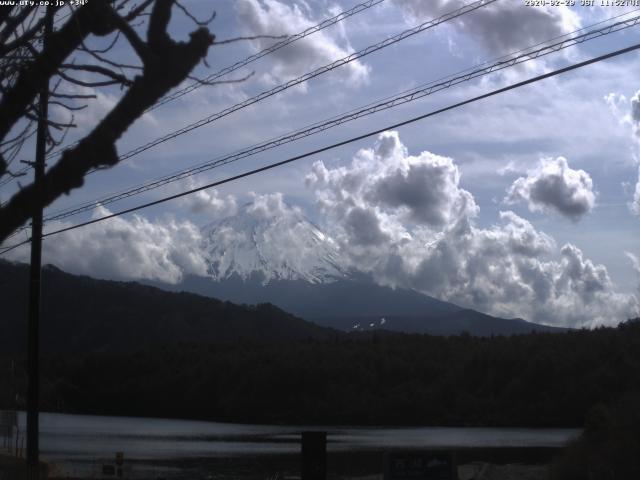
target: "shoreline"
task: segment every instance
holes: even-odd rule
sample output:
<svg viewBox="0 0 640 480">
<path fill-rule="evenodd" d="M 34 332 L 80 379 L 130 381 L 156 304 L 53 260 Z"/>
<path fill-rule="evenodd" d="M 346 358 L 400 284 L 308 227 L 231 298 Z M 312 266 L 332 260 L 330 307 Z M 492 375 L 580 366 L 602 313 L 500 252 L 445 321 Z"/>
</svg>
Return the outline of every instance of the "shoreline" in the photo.
<svg viewBox="0 0 640 480">
<path fill-rule="evenodd" d="M 137 480 L 155 480 L 159 478 L 167 480 L 247 480 L 288 479 L 292 480 L 300 478 L 300 454 L 269 454 L 252 456 L 184 458 L 173 460 L 125 460 L 125 477 Z M 457 466 L 460 480 L 483 478 L 487 480 L 499 480 L 511 478 L 542 479 L 550 464 L 561 449 L 553 447 L 479 447 L 475 448 L 443 449 L 430 449 L 429 451 L 443 451 L 452 452 Z M 366 451 L 338 452 L 328 452 L 327 457 L 328 480 L 382 480 L 384 469 L 384 458 L 386 454 L 394 451 L 411 452 L 424 452 L 425 449 L 380 449 Z M 53 464 L 50 480 L 86 480 L 103 477 L 96 475 L 99 465 L 87 460 L 85 471 L 80 473 L 65 472 Z M 483 468 L 484 472 L 482 477 L 476 477 Z"/>
</svg>

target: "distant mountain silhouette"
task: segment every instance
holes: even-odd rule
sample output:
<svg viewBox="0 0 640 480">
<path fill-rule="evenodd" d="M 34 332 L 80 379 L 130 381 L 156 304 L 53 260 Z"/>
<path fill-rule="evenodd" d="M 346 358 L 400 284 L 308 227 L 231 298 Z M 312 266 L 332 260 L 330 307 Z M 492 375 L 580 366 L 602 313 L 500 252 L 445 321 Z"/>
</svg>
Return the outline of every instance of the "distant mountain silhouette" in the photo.
<svg viewBox="0 0 640 480">
<path fill-rule="evenodd" d="M 353 274 L 348 278 L 325 283 L 313 283 L 303 280 L 272 280 L 265 284 L 262 276 L 257 273 L 248 278 L 243 279 L 236 275 L 219 281 L 206 277 L 188 276 L 178 285 L 169 285 L 155 282 L 151 284 L 173 291 L 186 291 L 242 304 L 271 303 L 295 315 L 317 324 L 345 331 L 364 331 L 381 329 L 409 333 L 425 333 L 435 335 L 456 335 L 464 331 L 476 336 L 507 335 L 535 332 L 561 332 L 567 329 L 542 325 L 519 319 L 506 319 L 495 317 L 433 298 L 412 290 L 379 286 L 364 274 Z"/>
<path fill-rule="evenodd" d="M 153 282 L 146 283 L 171 291 L 185 291 L 242 304 L 270 303 L 305 320 L 346 331 L 365 331 L 375 329 L 384 329 L 410 333 L 427 333 L 441 335 L 454 335 L 464 331 L 476 336 L 507 335 L 541 331 L 549 332 L 564 330 L 526 322 L 520 319 L 510 320 L 493 317 L 430 297 L 414 290 L 379 286 L 371 276 L 356 270 L 334 240 L 303 215 L 301 210 L 283 203 L 272 209 L 259 203 L 251 202 L 242 206 L 235 215 L 209 223 L 202 228 L 203 242 L 202 249 L 208 268 L 206 276 L 187 276 L 177 286 Z"/>
<path fill-rule="evenodd" d="M 406 289 L 394 289 L 377 285 L 364 275 L 354 275 L 349 278 L 325 283 L 313 283 L 303 280 L 273 280 L 265 284 L 260 274 L 256 274 L 244 280 L 235 275 L 220 282 L 207 277 L 188 276 L 179 284 L 162 286 L 176 291 L 185 291 L 227 300 L 236 303 L 252 304 L 270 302 L 287 311 L 310 320 L 328 317 L 394 315 L 419 315 L 437 316 L 461 311 L 461 307 Z"/>
<path fill-rule="evenodd" d="M 264 285 L 257 279 L 241 280 L 237 276 L 220 283 L 206 278 L 188 277 L 183 284 L 171 288 L 234 299 L 233 303 L 194 293 L 174 292 L 139 283 L 101 280 L 66 273 L 48 264 L 43 270 L 41 334 L 43 352 L 128 352 L 165 345 L 190 344 L 268 343 L 291 342 L 312 338 L 318 340 L 333 339 L 346 333 L 379 330 L 440 335 L 456 335 L 464 331 L 477 336 L 521 334 L 536 331 L 562 331 L 520 320 L 507 320 L 493 317 L 442 302 L 412 291 L 377 286 L 362 279 L 316 284 L 298 280 L 278 281 Z M 25 352 L 28 265 L 0 261 L 0 330 L 0 349 L 5 352 Z M 267 299 L 280 305 L 268 304 Z"/>
<path fill-rule="evenodd" d="M 420 316 L 407 316 L 389 315 L 385 316 L 339 317 L 316 319 L 316 323 L 333 328 L 346 331 L 369 331 L 383 329 L 396 332 L 415 333 L 434 335 L 452 335 L 467 333 L 474 336 L 489 337 L 489 336 L 527 334 L 533 332 L 561 333 L 569 330 L 565 328 L 547 326 L 533 323 L 520 319 L 506 319 L 492 316 L 468 309 L 461 309 L 454 312 L 437 316 L 424 315 Z"/>
<path fill-rule="evenodd" d="M 137 283 L 100 280 L 68 274 L 50 265 L 43 267 L 41 336 L 43 352 L 102 352 L 130 351 L 163 345 L 174 345 L 182 343 L 215 344 L 246 342 L 274 343 L 294 341 L 309 338 L 332 338 L 340 333 L 300 319 L 271 305 L 242 306 L 189 293 L 174 293 Z M 4 353 L 26 351 L 26 320 L 28 273 L 28 265 L 0 261 L 0 348 Z"/>
</svg>

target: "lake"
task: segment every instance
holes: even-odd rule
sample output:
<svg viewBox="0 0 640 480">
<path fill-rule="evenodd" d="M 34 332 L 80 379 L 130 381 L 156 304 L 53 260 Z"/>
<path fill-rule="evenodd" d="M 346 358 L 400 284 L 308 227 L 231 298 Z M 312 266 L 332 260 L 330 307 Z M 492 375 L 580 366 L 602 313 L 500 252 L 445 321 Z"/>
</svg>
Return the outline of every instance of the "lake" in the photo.
<svg viewBox="0 0 640 480">
<path fill-rule="evenodd" d="M 116 452 L 124 452 L 125 472 L 129 478 L 161 478 L 201 480 L 219 478 L 257 478 L 256 469 L 274 475 L 279 472 L 295 471 L 298 464 L 300 432 L 304 430 L 323 430 L 328 432 L 328 451 L 330 459 L 347 455 L 351 458 L 362 458 L 364 470 L 368 463 L 377 463 L 382 452 L 397 449 L 415 449 L 491 447 L 560 447 L 580 432 L 575 429 L 478 428 L 451 428 L 429 427 L 399 428 L 379 427 L 316 427 L 240 424 L 164 419 L 94 416 L 42 413 L 40 419 L 40 445 L 42 458 L 54 465 L 59 475 L 93 478 L 101 478 L 102 464 L 113 464 Z M 26 414 L 20 413 L 21 431 L 25 431 Z"/>
</svg>

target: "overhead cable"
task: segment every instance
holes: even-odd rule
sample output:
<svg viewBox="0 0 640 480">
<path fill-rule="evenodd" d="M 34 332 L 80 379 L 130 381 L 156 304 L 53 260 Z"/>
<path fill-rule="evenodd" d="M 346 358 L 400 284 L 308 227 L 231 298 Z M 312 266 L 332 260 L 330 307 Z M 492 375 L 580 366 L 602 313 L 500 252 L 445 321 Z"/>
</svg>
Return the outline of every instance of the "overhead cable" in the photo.
<svg viewBox="0 0 640 480">
<path fill-rule="evenodd" d="M 596 38 L 637 25 L 640 21 L 640 15 L 597 30 L 590 31 L 534 50 L 527 49 L 521 54 L 475 69 L 418 87 L 390 98 L 378 103 L 371 104 L 323 122 L 317 123 L 305 128 L 223 156 L 179 172 L 164 176 L 158 179 L 88 202 L 48 215 L 46 221 L 59 220 L 92 210 L 99 205 L 107 205 L 222 166 L 327 130 L 351 121 L 405 104 L 409 103 L 470 80 L 539 58 Z"/>
<path fill-rule="evenodd" d="M 179 98 L 197 89 L 205 84 L 213 82 L 224 76 L 250 64 L 255 61 L 278 50 L 315 33 L 331 26 L 383 2 L 384 0 L 370 0 L 359 4 L 332 17 L 326 19 L 321 22 L 298 33 L 288 36 L 284 39 L 246 58 L 207 76 L 202 81 L 193 83 L 166 96 L 158 102 L 146 110 L 148 112 Z"/>
<path fill-rule="evenodd" d="M 134 212 L 192 194 L 201 191 L 228 183 L 269 170 L 358 141 L 377 135 L 386 131 L 396 129 L 461 107 L 488 98 L 574 70 L 602 61 L 635 51 L 640 49 L 640 42 L 628 47 L 617 50 L 543 74 L 492 91 L 409 119 L 392 125 L 388 125 L 382 128 L 357 136 L 277 162 L 230 177 L 149 202 L 98 218 L 67 227 L 62 228 L 43 234 L 43 238 L 52 236 Z M 29 240 L 4 248 L 0 253 L 1 255 L 29 242 Z"/>
<path fill-rule="evenodd" d="M 499 0 L 477 0 L 458 9 L 399 33 L 382 41 L 367 47 L 305 74 L 236 104 L 153 140 L 121 155 L 120 160 L 128 159 L 158 145 L 227 116 L 232 113 L 245 108 L 319 76 L 334 70 L 377 51 L 381 50 L 426 30 L 430 29 L 493 3 Z"/>
<path fill-rule="evenodd" d="M 237 62 L 183 88 L 165 96 L 155 104 L 146 109 L 144 113 L 149 112 L 161 106 L 185 95 L 195 90 L 204 85 L 210 84 L 222 77 L 252 63 L 257 60 L 282 48 L 342 21 L 385 1 L 386 0 L 368 0 L 323 21 L 298 33 L 289 36 L 271 46 L 260 51 L 255 54 Z M 47 158 L 57 156 L 65 150 L 75 145 L 80 142 L 74 142 L 49 153 Z"/>
</svg>

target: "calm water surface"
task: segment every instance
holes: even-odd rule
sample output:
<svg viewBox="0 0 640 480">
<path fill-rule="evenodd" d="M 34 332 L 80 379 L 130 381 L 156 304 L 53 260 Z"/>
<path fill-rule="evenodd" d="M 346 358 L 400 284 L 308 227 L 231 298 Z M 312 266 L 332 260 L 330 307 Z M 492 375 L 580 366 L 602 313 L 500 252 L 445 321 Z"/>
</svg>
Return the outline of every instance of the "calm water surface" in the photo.
<svg viewBox="0 0 640 480">
<path fill-rule="evenodd" d="M 133 462 L 140 471 L 162 463 L 167 473 L 180 470 L 177 465 L 204 459 L 236 459 L 275 456 L 294 456 L 300 452 L 299 440 L 301 430 L 326 430 L 328 434 L 328 452 L 359 452 L 401 448 L 476 447 L 560 447 L 579 432 L 574 429 L 476 428 L 448 428 L 426 427 L 405 428 L 369 427 L 318 427 L 254 425 L 181 420 L 74 415 L 43 413 L 40 418 L 40 441 L 42 457 L 69 473 L 93 471 L 102 464 L 112 462 L 116 451 L 123 451 L 129 467 Z M 20 414 L 21 429 L 25 432 L 26 415 Z"/>
</svg>

